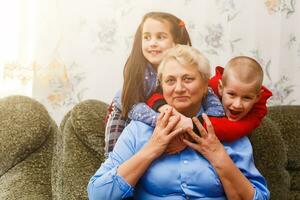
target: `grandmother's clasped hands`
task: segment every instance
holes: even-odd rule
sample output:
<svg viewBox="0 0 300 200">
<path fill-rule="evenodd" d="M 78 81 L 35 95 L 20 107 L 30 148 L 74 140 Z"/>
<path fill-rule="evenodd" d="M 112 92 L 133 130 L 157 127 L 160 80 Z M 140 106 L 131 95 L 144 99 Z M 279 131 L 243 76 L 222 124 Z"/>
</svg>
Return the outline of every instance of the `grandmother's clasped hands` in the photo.
<svg viewBox="0 0 300 200">
<path fill-rule="evenodd" d="M 183 128 L 174 129 L 180 120 L 180 116 L 178 115 L 173 115 L 173 108 L 169 108 L 162 112 L 161 112 L 157 119 L 156 127 L 155 128 L 151 138 L 150 139 L 147 145 L 148 148 L 149 146 L 153 150 L 157 157 L 164 153 L 167 147 L 171 140 L 177 136 L 179 134 L 185 133 L 185 129 Z"/>
</svg>

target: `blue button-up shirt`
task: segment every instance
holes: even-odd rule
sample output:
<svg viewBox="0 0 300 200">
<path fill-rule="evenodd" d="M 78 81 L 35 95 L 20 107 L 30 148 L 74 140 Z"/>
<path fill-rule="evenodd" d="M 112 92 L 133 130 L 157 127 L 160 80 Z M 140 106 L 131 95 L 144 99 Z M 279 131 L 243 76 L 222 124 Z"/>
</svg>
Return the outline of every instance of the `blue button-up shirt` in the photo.
<svg viewBox="0 0 300 200">
<path fill-rule="evenodd" d="M 151 137 L 153 130 L 152 126 L 136 121 L 132 121 L 124 130 L 116 144 L 114 150 L 110 153 L 108 158 L 101 166 L 90 180 L 88 187 L 88 192 L 90 200 L 115 199 L 120 199 L 133 196 L 137 199 L 148 200 L 175 200 L 190 199 L 213 200 L 225 200 L 226 196 L 224 190 L 216 172 L 213 167 L 202 155 L 191 149 L 187 148 L 178 154 L 170 155 L 163 155 L 155 160 L 149 167 L 139 181 L 135 188 L 128 184 L 125 179 L 117 174 L 117 167 L 130 158 L 144 146 Z M 264 200 L 269 199 L 269 192 L 267 188 L 265 180 L 256 168 L 253 162 L 252 149 L 250 142 L 246 136 L 234 142 L 228 143 L 223 143 L 225 149 L 236 165 L 252 184 L 255 190 L 254 200 Z"/>
</svg>

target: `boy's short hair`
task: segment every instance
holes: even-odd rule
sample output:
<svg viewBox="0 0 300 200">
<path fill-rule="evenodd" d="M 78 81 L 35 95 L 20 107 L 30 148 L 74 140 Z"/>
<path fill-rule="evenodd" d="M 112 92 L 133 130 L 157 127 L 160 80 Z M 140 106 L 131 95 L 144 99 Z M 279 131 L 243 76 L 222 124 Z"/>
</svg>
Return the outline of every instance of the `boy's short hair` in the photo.
<svg viewBox="0 0 300 200">
<path fill-rule="evenodd" d="M 258 92 L 261 88 L 263 80 L 263 71 L 261 65 L 254 59 L 250 57 L 244 56 L 238 56 L 233 58 L 229 61 L 225 67 L 224 72 L 222 76 L 222 82 L 225 87 L 226 83 L 226 80 L 227 82 L 228 78 L 233 77 L 238 80 L 242 82 L 247 84 L 250 83 L 255 83 Z"/>
<path fill-rule="evenodd" d="M 190 46 L 186 45 L 181 45 L 179 44 L 174 47 L 168 50 L 167 51 L 165 55 L 158 68 L 157 77 L 158 75 L 158 81 L 161 81 L 162 77 L 162 73 L 164 69 L 167 62 L 173 59 L 179 62 L 180 64 L 185 65 L 191 65 L 195 66 L 198 70 L 204 82 L 208 83 L 208 81 L 210 77 L 210 65 L 208 60 L 201 52 L 194 48 Z"/>
</svg>

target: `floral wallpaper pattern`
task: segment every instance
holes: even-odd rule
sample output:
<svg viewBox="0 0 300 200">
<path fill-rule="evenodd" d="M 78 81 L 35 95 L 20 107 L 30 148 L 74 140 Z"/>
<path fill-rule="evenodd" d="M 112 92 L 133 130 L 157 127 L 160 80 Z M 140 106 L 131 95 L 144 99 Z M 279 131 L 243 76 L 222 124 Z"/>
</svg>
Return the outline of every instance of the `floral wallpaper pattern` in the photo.
<svg viewBox="0 0 300 200">
<path fill-rule="evenodd" d="M 35 52 L 33 58 L 29 64 L 21 59 L 6 61 L 0 61 L 0 67 L 3 67 L 0 79 L 3 83 L 13 81 L 20 86 L 18 91 L 14 90 L 3 92 L 3 87 L 0 92 L 6 95 L 18 92 L 23 88 L 27 88 L 25 95 L 32 96 L 44 104 L 57 122 L 77 103 L 86 99 L 98 99 L 109 103 L 122 84 L 122 72 L 125 61 L 130 52 L 134 34 L 143 15 L 150 11 L 163 11 L 172 13 L 181 18 L 185 23 L 192 39 L 192 44 L 207 55 L 213 68 L 218 65 L 224 66 L 231 57 L 239 55 L 247 55 L 256 58 L 263 67 L 265 73 L 264 84 L 274 93 L 269 102 L 270 106 L 282 104 L 300 104 L 300 83 L 298 79 L 300 72 L 300 28 L 298 24 L 300 17 L 300 3 L 296 0 L 256 0 L 252 1 L 238 0 L 193 0 L 161 1 L 135 0 L 102 0 L 79 1 L 63 0 L 45 0 L 36 2 L 36 24 Z"/>
</svg>

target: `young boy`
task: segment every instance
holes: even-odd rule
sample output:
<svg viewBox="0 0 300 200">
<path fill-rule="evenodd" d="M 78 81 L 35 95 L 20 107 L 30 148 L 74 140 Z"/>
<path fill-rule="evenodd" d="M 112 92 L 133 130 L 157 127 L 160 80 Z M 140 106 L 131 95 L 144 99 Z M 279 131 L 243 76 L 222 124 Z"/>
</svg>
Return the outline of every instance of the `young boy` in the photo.
<svg viewBox="0 0 300 200">
<path fill-rule="evenodd" d="M 221 67 L 216 67 L 216 75 L 210 79 L 209 83 L 214 92 L 218 95 L 222 102 L 226 116 L 224 117 L 217 117 L 209 116 L 217 136 L 222 141 L 233 141 L 250 133 L 260 125 L 262 119 L 267 113 L 267 108 L 266 104 L 267 100 L 272 94 L 268 89 L 262 86 L 263 76 L 263 72 L 259 63 L 250 57 L 244 56 L 239 56 L 231 59 L 226 65 L 225 70 Z M 156 109 L 161 105 L 163 105 L 163 100 L 161 95 L 155 93 L 147 101 L 149 106 Z M 171 152 L 182 150 L 182 146 L 168 151 Z"/>
<path fill-rule="evenodd" d="M 216 67 L 216 75 L 210 79 L 209 83 L 213 90 L 221 99 L 227 119 L 225 118 L 220 118 L 210 117 L 216 133 L 221 141 L 231 141 L 237 139 L 250 133 L 260 125 L 262 119 L 267 113 L 267 108 L 266 104 L 268 99 L 273 94 L 267 88 L 262 85 L 263 79 L 263 71 L 259 63 L 252 58 L 245 56 L 238 56 L 231 59 L 226 65 L 225 70 L 221 67 Z"/>
</svg>

